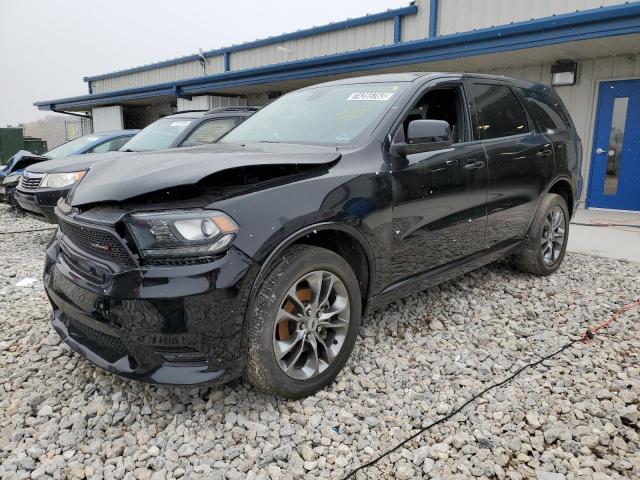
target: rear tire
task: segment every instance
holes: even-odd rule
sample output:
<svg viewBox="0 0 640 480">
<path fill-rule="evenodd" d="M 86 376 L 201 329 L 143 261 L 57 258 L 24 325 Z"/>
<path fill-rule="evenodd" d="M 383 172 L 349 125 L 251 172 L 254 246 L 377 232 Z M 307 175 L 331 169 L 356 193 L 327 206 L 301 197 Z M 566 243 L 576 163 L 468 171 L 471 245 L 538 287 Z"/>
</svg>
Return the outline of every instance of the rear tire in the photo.
<svg viewBox="0 0 640 480">
<path fill-rule="evenodd" d="M 564 258 L 568 241 L 570 216 L 566 202 L 559 194 L 548 193 L 543 198 L 530 229 L 528 237 L 522 250 L 515 259 L 515 264 L 518 269 L 525 272 L 544 276 L 552 274 L 559 268 Z"/>
<path fill-rule="evenodd" d="M 331 383 L 347 361 L 353 349 L 359 329 L 361 313 L 361 294 L 356 276 L 347 262 L 337 254 L 327 249 L 304 245 L 297 245 L 284 252 L 281 259 L 270 272 L 260 287 L 248 311 L 248 352 L 244 378 L 256 388 L 284 397 L 295 399 L 311 395 Z"/>
</svg>

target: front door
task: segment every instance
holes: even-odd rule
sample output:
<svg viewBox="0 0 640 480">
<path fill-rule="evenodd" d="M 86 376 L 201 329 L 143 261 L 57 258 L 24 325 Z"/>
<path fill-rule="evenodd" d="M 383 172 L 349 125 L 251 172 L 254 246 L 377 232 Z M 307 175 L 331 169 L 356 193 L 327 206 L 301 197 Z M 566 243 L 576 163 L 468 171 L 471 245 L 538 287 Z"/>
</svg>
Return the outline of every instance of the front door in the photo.
<svg viewBox="0 0 640 480">
<path fill-rule="evenodd" d="M 640 133 L 640 80 L 627 80 L 623 81 L 602 82 L 600 85 L 597 118 L 595 128 L 588 199 L 587 206 L 601 208 L 628 210 L 640 210 Z"/>
<path fill-rule="evenodd" d="M 418 119 L 446 120 L 452 128 L 454 140 L 452 147 L 444 150 L 408 155 L 403 166 L 393 170 L 394 201 L 393 210 L 393 271 L 391 280 L 396 281 L 428 271 L 482 250 L 486 221 L 487 171 L 483 146 L 479 141 L 471 141 L 469 117 L 462 84 L 446 84 L 433 87 L 422 93 L 406 114 L 395 138 L 403 140 L 410 121 Z"/>
</svg>

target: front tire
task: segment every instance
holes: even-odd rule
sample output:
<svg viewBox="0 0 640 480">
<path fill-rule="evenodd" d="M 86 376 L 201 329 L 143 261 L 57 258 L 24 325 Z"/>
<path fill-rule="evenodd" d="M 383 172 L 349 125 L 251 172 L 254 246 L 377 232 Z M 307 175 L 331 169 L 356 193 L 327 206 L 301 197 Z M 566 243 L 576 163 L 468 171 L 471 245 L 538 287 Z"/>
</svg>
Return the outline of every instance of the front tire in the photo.
<svg viewBox="0 0 640 480">
<path fill-rule="evenodd" d="M 559 194 L 548 193 L 543 198 L 530 229 L 528 238 L 523 249 L 516 258 L 515 264 L 518 269 L 525 272 L 544 276 L 552 274 L 560 267 L 565 255 L 568 241 L 570 216 L 566 202 Z"/>
<path fill-rule="evenodd" d="M 283 397 L 295 399 L 309 396 L 331 383 L 347 361 L 353 349 L 359 329 L 361 313 L 361 294 L 355 274 L 347 262 L 337 254 L 327 249 L 305 245 L 296 245 L 285 252 L 261 285 L 248 311 L 248 353 L 244 376 L 254 387 Z"/>
</svg>

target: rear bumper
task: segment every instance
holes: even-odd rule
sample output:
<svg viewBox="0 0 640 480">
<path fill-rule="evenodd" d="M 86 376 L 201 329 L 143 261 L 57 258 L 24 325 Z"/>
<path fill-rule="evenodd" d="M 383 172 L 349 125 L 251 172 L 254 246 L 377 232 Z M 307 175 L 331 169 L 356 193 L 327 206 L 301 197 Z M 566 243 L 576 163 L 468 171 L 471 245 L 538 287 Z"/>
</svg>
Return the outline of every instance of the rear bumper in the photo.
<svg viewBox="0 0 640 480">
<path fill-rule="evenodd" d="M 29 193 L 16 189 L 14 195 L 15 199 L 20 207 L 27 211 L 43 217 L 50 223 L 57 223 L 57 218 L 54 212 L 55 207 L 59 199 L 65 197 L 70 189 L 50 190 L 37 190 Z"/>
<path fill-rule="evenodd" d="M 201 265 L 140 267 L 113 275 L 106 274 L 104 284 L 97 286 L 86 280 L 98 265 L 90 256 L 68 254 L 58 233 L 48 248 L 45 261 L 44 284 L 53 309 L 52 322 L 54 329 L 72 349 L 100 368 L 127 378 L 149 383 L 179 385 L 219 384 L 240 377 L 245 363 L 244 312 L 258 267 L 241 252 L 232 249 L 222 258 Z"/>
</svg>

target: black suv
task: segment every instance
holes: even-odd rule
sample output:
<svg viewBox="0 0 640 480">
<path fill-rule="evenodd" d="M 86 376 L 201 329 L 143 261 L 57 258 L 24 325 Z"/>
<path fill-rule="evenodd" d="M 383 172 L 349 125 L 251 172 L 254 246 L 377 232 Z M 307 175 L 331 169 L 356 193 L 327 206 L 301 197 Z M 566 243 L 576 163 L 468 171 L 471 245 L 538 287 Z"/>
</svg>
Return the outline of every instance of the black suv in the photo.
<svg viewBox="0 0 640 480">
<path fill-rule="evenodd" d="M 230 130 L 257 111 L 259 107 L 222 107 L 207 111 L 190 111 L 180 112 L 157 120 L 136 134 L 120 148 L 119 152 L 143 152 L 208 144 L 216 141 Z M 112 159 L 118 152 L 113 152 L 71 157 L 39 163 L 26 168 L 17 187 L 16 199 L 19 206 L 28 212 L 43 216 L 50 223 L 58 222 L 53 209 L 60 198 L 64 198 L 76 182 L 83 177 L 90 167 L 96 163 Z"/>
<path fill-rule="evenodd" d="M 521 270 L 541 275 L 552 274 L 561 264 L 566 248 L 570 219 L 579 198 L 581 145 L 569 115 L 554 91 L 546 86 L 494 76 L 407 73 L 355 78 L 308 87 L 285 95 L 258 112 L 213 145 L 124 157 L 94 165 L 56 210 L 61 227 L 47 249 L 43 280 L 53 308 L 53 325 L 66 343 L 96 365 L 126 377 L 156 383 L 188 385 L 226 381 L 242 375 L 254 386 L 289 398 L 306 396 L 329 384 L 347 361 L 355 343 L 361 318 L 368 311 L 511 254 Z"/>
</svg>

